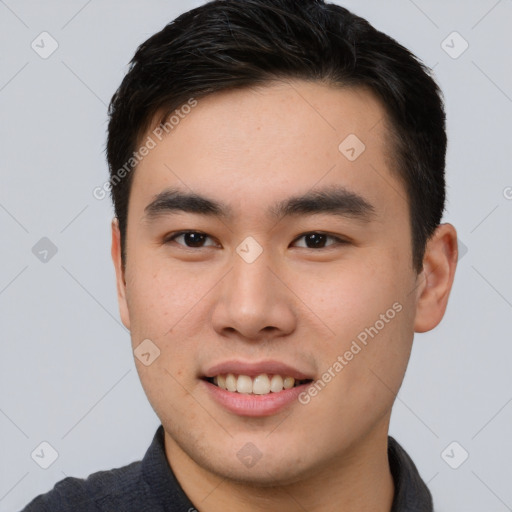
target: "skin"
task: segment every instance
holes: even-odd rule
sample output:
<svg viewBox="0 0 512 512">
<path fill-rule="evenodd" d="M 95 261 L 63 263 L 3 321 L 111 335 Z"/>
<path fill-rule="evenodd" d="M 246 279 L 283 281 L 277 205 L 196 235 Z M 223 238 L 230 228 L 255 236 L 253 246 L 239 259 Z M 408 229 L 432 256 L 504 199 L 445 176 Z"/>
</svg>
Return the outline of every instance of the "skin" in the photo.
<svg viewBox="0 0 512 512">
<path fill-rule="evenodd" d="M 135 171 L 128 212 L 126 269 L 121 266 L 119 229 L 115 218 L 112 223 L 112 251 L 122 323 L 131 331 L 133 350 L 145 339 L 151 339 L 162 353 L 149 367 L 135 359 L 142 385 L 165 430 L 165 451 L 170 464 L 185 492 L 200 511 L 335 511 L 343 504 L 343 511 L 390 511 L 394 490 L 387 457 L 387 436 L 392 405 L 403 380 L 415 333 L 433 329 L 443 318 L 454 277 L 457 259 L 456 231 L 452 225 L 442 223 L 429 241 L 420 275 L 413 270 L 410 224 L 405 187 L 391 171 L 384 108 L 371 92 L 361 89 L 338 88 L 317 82 L 283 81 L 262 87 L 218 93 L 202 98 L 190 114 L 144 158 Z M 228 412 L 207 394 L 200 377 L 208 365 L 235 358 L 245 361 L 279 360 L 320 378 L 366 327 L 372 326 L 397 301 L 403 308 L 306 406 L 296 402 L 273 416 L 250 418 Z M 370 222 L 323 213 L 270 220 L 265 211 L 278 200 L 330 185 L 340 184 L 364 197 L 376 211 Z M 228 220 L 190 213 L 169 214 L 149 223 L 144 217 L 144 209 L 159 192 L 174 185 L 230 205 L 234 217 Z M 337 148 L 348 134 L 356 134 L 367 148 L 354 162 L 349 161 Z M 245 262 L 235 250 L 248 235 L 257 240 L 264 252 L 252 263 Z M 183 237 L 164 244 L 169 235 L 182 230 L 195 230 L 209 235 L 202 247 L 187 247 Z M 342 245 L 327 237 L 324 248 L 308 248 L 302 235 L 313 232 L 325 233 L 349 240 Z M 263 456 L 253 467 L 243 466 L 236 453 L 250 441 Z"/>
</svg>

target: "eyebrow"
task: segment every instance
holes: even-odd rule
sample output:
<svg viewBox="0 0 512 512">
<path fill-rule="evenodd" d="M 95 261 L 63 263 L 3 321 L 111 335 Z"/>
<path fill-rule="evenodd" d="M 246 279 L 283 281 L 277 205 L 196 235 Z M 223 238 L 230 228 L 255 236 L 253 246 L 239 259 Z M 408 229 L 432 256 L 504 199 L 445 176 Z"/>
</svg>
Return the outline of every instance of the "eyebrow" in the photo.
<svg viewBox="0 0 512 512">
<path fill-rule="evenodd" d="M 375 216 L 375 209 L 373 205 L 360 195 L 341 186 L 331 186 L 318 190 L 312 190 L 302 195 L 294 196 L 277 202 L 269 208 L 268 215 L 275 218 L 306 215 L 323 214 L 346 217 L 368 222 Z M 185 192 L 177 188 L 168 188 L 156 195 L 151 202 L 145 207 L 143 219 L 149 222 L 176 212 L 184 212 L 221 218 L 228 220 L 233 218 L 233 209 L 227 205 L 207 197 L 193 193 Z"/>
</svg>

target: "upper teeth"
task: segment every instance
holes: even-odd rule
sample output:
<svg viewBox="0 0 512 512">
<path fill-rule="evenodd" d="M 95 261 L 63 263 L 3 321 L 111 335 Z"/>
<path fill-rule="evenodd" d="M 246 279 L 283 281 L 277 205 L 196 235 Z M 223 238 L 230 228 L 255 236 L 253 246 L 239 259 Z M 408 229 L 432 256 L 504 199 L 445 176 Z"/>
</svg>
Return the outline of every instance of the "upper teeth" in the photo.
<svg viewBox="0 0 512 512">
<path fill-rule="evenodd" d="M 213 378 L 213 382 L 219 387 L 225 390 L 232 392 L 263 395 L 272 392 L 277 392 L 294 387 L 296 380 L 292 377 L 283 377 L 279 375 L 274 375 L 270 376 L 266 374 L 261 374 L 253 378 L 246 375 L 235 375 L 230 373 L 226 375 L 219 375 Z"/>
</svg>

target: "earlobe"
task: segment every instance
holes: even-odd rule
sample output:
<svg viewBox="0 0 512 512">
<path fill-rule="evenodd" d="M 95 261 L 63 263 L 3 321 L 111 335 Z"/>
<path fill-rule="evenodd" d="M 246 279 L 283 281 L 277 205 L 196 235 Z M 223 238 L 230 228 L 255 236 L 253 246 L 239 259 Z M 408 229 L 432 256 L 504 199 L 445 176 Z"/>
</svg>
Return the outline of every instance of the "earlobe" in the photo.
<svg viewBox="0 0 512 512">
<path fill-rule="evenodd" d="M 453 283 L 458 258 L 457 235 L 455 228 L 449 223 L 439 225 L 427 244 L 423 261 L 424 269 L 418 277 L 419 283 L 414 330 L 419 333 L 429 331 L 439 324 L 445 313 L 449 296 Z"/>
<path fill-rule="evenodd" d="M 126 328 L 130 329 L 129 313 L 126 296 L 126 287 L 125 272 L 122 265 L 121 252 L 121 236 L 119 228 L 118 220 L 115 216 L 111 223 L 112 237 L 111 254 L 115 270 L 118 301 L 121 319 Z"/>
</svg>

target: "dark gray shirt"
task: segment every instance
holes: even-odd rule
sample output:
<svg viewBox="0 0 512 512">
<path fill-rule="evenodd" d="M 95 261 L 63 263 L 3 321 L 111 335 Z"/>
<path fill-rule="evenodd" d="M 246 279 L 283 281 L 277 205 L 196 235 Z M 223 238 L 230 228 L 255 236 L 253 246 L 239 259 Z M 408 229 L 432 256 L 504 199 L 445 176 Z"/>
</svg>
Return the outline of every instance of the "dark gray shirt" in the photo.
<svg viewBox="0 0 512 512">
<path fill-rule="evenodd" d="M 196 509 L 178 483 L 166 458 L 164 447 L 164 430 L 161 424 L 155 434 L 152 442 L 143 459 L 123 467 L 93 473 L 86 479 L 68 477 L 58 482 L 51 491 L 33 499 L 21 512 L 163 512 L 195 512 Z M 388 436 L 388 454 L 391 470 L 395 485 L 395 495 L 391 512 L 433 512 L 432 496 L 421 478 L 412 460 L 394 438 Z"/>
</svg>

